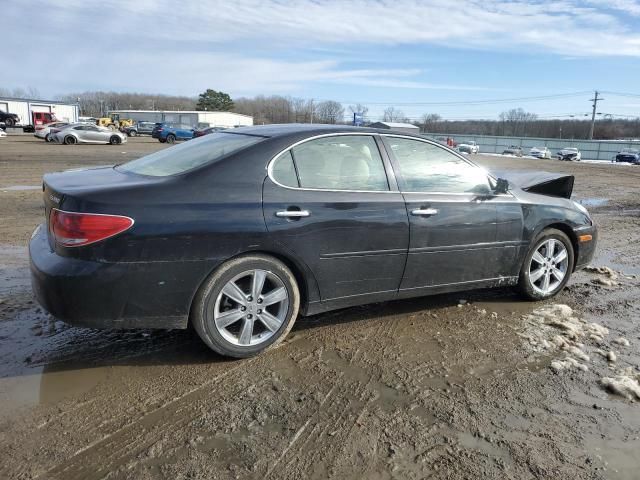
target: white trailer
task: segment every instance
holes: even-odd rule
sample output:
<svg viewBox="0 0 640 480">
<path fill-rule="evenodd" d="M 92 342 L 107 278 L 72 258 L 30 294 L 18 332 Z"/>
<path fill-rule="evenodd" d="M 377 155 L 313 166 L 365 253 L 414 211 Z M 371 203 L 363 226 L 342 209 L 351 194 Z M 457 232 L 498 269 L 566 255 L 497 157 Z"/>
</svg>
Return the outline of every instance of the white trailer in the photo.
<svg viewBox="0 0 640 480">
<path fill-rule="evenodd" d="M 79 108 L 78 104 L 53 101 L 30 99 L 4 98 L 0 96 L 0 110 L 10 113 L 18 114 L 19 122 L 17 126 L 20 126 L 27 130 L 33 129 L 33 113 L 49 113 L 55 116 L 56 120 L 72 123 L 78 121 L 79 112 Z"/>
<path fill-rule="evenodd" d="M 115 113 L 120 115 L 120 119 L 133 119 L 134 121 L 173 123 L 186 125 L 199 128 L 214 127 L 220 127 L 229 128 L 239 126 L 249 126 L 253 125 L 253 117 L 246 115 L 229 112 L 186 111 L 134 110 L 110 110 L 109 114 Z"/>
</svg>

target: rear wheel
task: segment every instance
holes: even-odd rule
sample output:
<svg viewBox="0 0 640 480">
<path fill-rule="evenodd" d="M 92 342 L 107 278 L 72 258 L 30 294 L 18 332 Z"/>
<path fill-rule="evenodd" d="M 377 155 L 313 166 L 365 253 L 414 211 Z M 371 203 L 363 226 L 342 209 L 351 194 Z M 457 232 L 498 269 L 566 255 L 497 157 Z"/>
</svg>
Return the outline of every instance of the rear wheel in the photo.
<svg viewBox="0 0 640 480">
<path fill-rule="evenodd" d="M 574 253 L 572 243 L 564 232 L 554 229 L 547 229 L 540 234 L 526 256 L 520 272 L 518 288 L 525 297 L 532 300 L 542 300 L 556 295 L 569 281 L 574 264 Z"/>
<path fill-rule="evenodd" d="M 167 134 L 166 142 L 171 144 L 175 143 L 176 139 L 175 135 L 171 134 L 169 134 L 168 136 Z"/>
<path fill-rule="evenodd" d="M 47 135 L 46 133 L 45 140 L 47 142 L 49 142 L 53 141 L 51 139 L 51 135 L 49 132 Z"/>
<path fill-rule="evenodd" d="M 300 302 L 299 290 L 294 276 L 284 264 L 276 259 L 265 255 L 247 255 L 230 261 L 221 266 L 205 281 L 195 298 L 192 310 L 192 322 L 201 339 L 212 349 L 222 355 L 238 358 L 250 357 L 268 349 L 281 342 L 291 329 L 297 316 Z"/>
<path fill-rule="evenodd" d="M 112 135 L 110 138 L 109 143 L 112 145 L 117 145 L 121 143 L 121 139 L 120 137 L 116 135 Z"/>
<path fill-rule="evenodd" d="M 138 134 L 137 133 L 135 130 L 130 130 L 127 132 L 129 136 L 134 137 Z"/>
<path fill-rule="evenodd" d="M 164 143 L 167 141 L 164 139 L 160 138 L 158 139 L 160 143 Z"/>
<path fill-rule="evenodd" d="M 77 143 L 77 139 L 73 136 L 71 135 L 64 137 L 64 143 L 67 145 L 73 145 Z"/>
<path fill-rule="evenodd" d="M 8 127 L 13 127 L 15 124 L 15 120 L 12 118 L 6 118 L 4 121 L 5 125 Z"/>
</svg>

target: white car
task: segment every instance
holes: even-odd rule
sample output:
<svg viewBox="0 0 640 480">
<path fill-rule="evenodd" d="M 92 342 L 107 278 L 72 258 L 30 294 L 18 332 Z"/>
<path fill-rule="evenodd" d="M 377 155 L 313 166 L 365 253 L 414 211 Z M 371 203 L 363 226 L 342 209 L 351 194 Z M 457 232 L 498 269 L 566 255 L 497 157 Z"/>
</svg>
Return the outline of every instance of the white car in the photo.
<svg viewBox="0 0 640 480">
<path fill-rule="evenodd" d="M 566 161 L 581 161 L 581 152 L 576 148 L 568 147 L 564 147 L 558 154 L 558 159 Z"/>
<path fill-rule="evenodd" d="M 48 142 L 52 141 L 51 136 L 51 132 L 52 128 L 55 129 L 61 129 L 70 124 L 67 122 L 53 122 L 46 124 L 42 125 L 38 125 L 35 127 L 35 131 L 34 135 L 35 137 L 43 139 Z"/>
<path fill-rule="evenodd" d="M 80 143 L 109 144 L 116 145 L 127 142 L 127 136 L 119 131 L 114 131 L 106 127 L 101 127 L 96 125 L 84 124 L 71 124 L 58 131 L 54 131 L 50 135 L 54 142 L 62 144 L 71 145 Z"/>
<path fill-rule="evenodd" d="M 537 158 L 545 159 L 549 159 L 551 158 L 551 154 L 550 150 L 546 147 L 538 148 L 539 147 L 534 147 L 530 149 L 529 155 L 534 157 Z"/>
<path fill-rule="evenodd" d="M 475 154 L 479 153 L 479 147 L 475 141 L 471 141 L 469 142 L 465 142 L 457 146 L 459 151 L 464 153 Z"/>
<path fill-rule="evenodd" d="M 8 136 L 7 135 L 6 132 L 1 129 L 0 130 L 0 138 L 4 138 Z"/>
</svg>

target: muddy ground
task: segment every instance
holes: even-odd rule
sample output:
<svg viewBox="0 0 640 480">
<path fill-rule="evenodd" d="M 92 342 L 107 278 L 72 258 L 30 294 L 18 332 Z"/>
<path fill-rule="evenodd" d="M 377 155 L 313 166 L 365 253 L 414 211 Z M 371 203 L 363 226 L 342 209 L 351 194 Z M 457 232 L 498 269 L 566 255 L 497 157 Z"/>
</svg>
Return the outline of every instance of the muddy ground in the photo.
<svg viewBox="0 0 640 480">
<path fill-rule="evenodd" d="M 575 198 L 587 202 L 601 231 L 595 266 L 610 266 L 618 275 L 609 287 L 611 275 L 580 271 L 554 302 L 571 306 L 575 316 L 610 329 L 601 339 L 582 337 L 574 341 L 588 358 L 579 360 L 588 370 L 574 368 L 557 372 L 549 366 L 569 353 L 551 346 L 557 326 L 538 327 L 527 315 L 543 305 L 520 301 L 511 290 L 480 291 L 358 307 L 301 319 L 281 347 L 251 360 L 226 361 L 207 350 L 192 331 L 100 331 L 70 327 L 50 317 L 35 304 L 29 288 L 26 246 L 31 231 L 42 221 L 41 177 L 45 172 L 83 166 L 118 163 L 164 147 L 148 138 L 136 138 L 122 146 L 55 146 L 19 134 L 0 141 L 0 478 L 84 479 L 113 478 L 225 479 L 230 478 L 471 478 L 638 479 L 640 440 L 640 399 L 608 393 L 599 382 L 629 367 L 629 376 L 640 372 L 640 280 L 640 167 L 524 159 L 477 155 L 476 160 L 491 170 L 536 169 L 576 174 Z M 617 359 L 612 363 L 603 356 L 612 349 Z M 629 347 L 614 342 L 619 336 L 629 340 Z"/>
</svg>

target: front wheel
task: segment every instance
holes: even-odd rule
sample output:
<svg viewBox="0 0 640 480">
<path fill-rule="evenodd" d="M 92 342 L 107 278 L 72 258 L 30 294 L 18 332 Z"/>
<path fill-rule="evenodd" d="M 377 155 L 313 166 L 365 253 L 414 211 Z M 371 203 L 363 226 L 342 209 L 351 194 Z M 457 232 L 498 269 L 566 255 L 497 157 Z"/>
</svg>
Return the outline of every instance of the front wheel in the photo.
<svg viewBox="0 0 640 480">
<path fill-rule="evenodd" d="M 67 145 L 73 145 L 77 143 L 77 139 L 73 136 L 70 135 L 64 138 L 64 143 Z"/>
<path fill-rule="evenodd" d="M 8 127 L 13 127 L 15 124 L 15 120 L 12 118 L 6 118 L 4 121 L 5 125 Z"/>
<path fill-rule="evenodd" d="M 542 232 L 534 242 L 525 259 L 520 272 L 518 287 L 523 295 L 530 300 L 542 300 L 555 296 L 569 281 L 574 265 L 574 253 L 572 243 L 564 232 L 554 229 L 547 229 Z"/>
<path fill-rule="evenodd" d="M 191 320 L 199 336 L 211 349 L 224 356 L 243 358 L 253 356 L 275 346 L 286 337 L 293 325 L 298 313 L 300 298 L 299 290 L 294 275 L 281 261 L 269 256 L 256 254 L 239 257 L 224 264 L 207 279 L 198 292 L 194 301 Z"/>
<path fill-rule="evenodd" d="M 131 137 L 135 137 L 137 134 L 138 133 L 134 130 L 131 130 L 126 133 Z"/>
</svg>

